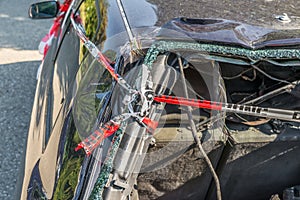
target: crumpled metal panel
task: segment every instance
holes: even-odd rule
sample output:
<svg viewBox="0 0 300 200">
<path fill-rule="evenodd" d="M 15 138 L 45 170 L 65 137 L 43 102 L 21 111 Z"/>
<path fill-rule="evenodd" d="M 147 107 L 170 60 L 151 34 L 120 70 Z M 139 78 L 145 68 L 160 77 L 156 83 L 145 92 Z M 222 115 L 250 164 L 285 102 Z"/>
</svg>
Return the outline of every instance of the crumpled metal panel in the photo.
<svg viewBox="0 0 300 200">
<path fill-rule="evenodd" d="M 251 49 L 260 49 L 266 47 L 277 47 L 284 46 L 295 47 L 296 45 L 300 45 L 300 29 L 294 30 L 278 30 L 260 27 L 246 24 L 234 21 L 222 19 L 195 19 L 181 18 L 177 18 L 170 21 L 162 27 L 168 30 L 172 30 L 179 33 L 171 37 L 171 39 L 182 39 L 187 36 L 199 42 L 211 43 L 220 44 L 227 44 L 231 46 L 237 45 L 238 46 L 242 46 Z M 170 35 L 163 32 L 159 37 L 164 38 L 170 39 Z"/>
</svg>

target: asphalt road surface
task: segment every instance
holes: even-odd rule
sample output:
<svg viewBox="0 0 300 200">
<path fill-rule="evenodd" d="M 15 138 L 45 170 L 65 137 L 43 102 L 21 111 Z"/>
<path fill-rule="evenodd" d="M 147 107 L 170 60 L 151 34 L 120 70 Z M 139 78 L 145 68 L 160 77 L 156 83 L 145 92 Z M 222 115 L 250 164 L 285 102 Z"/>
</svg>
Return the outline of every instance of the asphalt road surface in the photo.
<svg viewBox="0 0 300 200">
<path fill-rule="evenodd" d="M 41 39 L 47 32 L 51 24 L 52 20 L 31 20 L 27 18 L 27 10 L 29 6 L 35 0 L 0 0 L 0 135 L 0 200 L 8 200 L 13 199 L 16 183 L 18 176 L 18 171 L 27 137 L 28 126 L 29 124 L 36 83 L 35 76 L 42 56 L 37 53 L 38 44 Z M 194 9 L 199 13 L 199 17 L 220 17 L 238 20 L 245 22 L 277 28 L 291 28 L 300 27 L 300 15 L 299 10 L 300 4 L 300 0 L 221 0 L 203 0 L 195 2 L 198 8 L 191 8 L 190 12 Z M 274 16 L 286 13 L 290 16 L 292 23 L 288 24 L 275 21 Z M 180 1 L 170 4 L 163 0 L 164 6 L 179 6 L 186 1 Z"/>
<path fill-rule="evenodd" d="M 40 63 L 42 57 L 37 50 L 39 42 L 43 36 L 47 33 L 52 21 L 53 20 L 32 20 L 28 19 L 27 11 L 30 4 L 36 2 L 32 0 L 1 0 L 0 3 L 0 136 L 0 200 L 7 200 L 13 199 L 14 192 L 18 175 L 18 170 L 27 138 L 28 124 L 29 124 L 36 82 L 35 78 L 37 69 Z"/>
</svg>

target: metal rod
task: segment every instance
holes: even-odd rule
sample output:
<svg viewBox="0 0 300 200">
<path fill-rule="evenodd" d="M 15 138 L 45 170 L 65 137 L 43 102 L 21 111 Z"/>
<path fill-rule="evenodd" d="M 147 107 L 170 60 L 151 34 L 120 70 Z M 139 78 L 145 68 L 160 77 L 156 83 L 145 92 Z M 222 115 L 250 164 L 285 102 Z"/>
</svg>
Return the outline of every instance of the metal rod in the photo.
<svg viewBox="0 0 300 200">
<path fill-rule="evenodd" d="M 266 100 L 268 100 L 268 99 L 281 94 L 286 92 L 290 92 L 293 89 L 299 84 L 300 84 L 300 80 L 296 80 L 298 81 L 295 81 L 287 85 L 281 87 L 265 94 L 261 96 L 254 99 L 248 101 L 243 104 L 253 104 L 258 102 L 262 102 Z"/>
<path fill-rule="evenodd" d="M 154 101 L 158 102 L 162 102 L 170 104 L 189 106 L 213 110 L 218 110 L 227 112 L 236 113 L 254 116 L 261 117 L 280 119 L 290 121 L 300 122 L 300 111 L 296 111 L 283 109 L 271 108 L 266 108 L 255 106 L 250 106 L 242 104 L 234 104 L 217 102 L 205 100 L 190 99 L 186 98 L 161 95 L 162 96 L 158 96 L 154 97 Z"/>
<path fill-rule="evenodd" d="M 130 26 L 128 19 L 125 12 L 124 7 L 121 0 L 117 0 L 117 2 L 120 12 L 121 16 L 127 32 L 130 42 L 132 43 L 134 42 L 134 38 L 131 27 Z"/>
</svg>

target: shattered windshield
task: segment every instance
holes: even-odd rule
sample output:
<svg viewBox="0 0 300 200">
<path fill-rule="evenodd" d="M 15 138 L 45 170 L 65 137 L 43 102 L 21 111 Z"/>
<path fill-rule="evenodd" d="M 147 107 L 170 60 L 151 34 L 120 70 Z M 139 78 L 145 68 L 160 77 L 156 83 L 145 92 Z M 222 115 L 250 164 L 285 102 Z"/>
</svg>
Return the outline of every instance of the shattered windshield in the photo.
<svg viewBox="0 0 300 200">
<path fill-rule="evenodd" d="M 81 21 L 73 14 L 71 21 L 74 28 L 97 67 L 82 82 L 93 83 L 92 87 L 81 87 L 84 91 L 77 96 L 80 116 L 87 110 L 91 110 L 86 104 L 101 103 L 105 96 L 99 93 L 106 93 L 111 89 L 111 98 L 106 110 L 112 119 L 94 125 L 89 118 L 77 120 L 88 126 L 92 133 L 82 140 L 76 150 L 84 149 L 87 155 L 97 155 L 110 136 L 110 145 L 97 179 L 86 194 L 95 198 L 103 195 L 110 199 L 122 192 L 123 197 L 131 192 L 131 187 L 138 181 L 139 194 L 146 199 L 167 198 L 180 194 L 180 188 L 191 188 L 198 197 L 212 191 L 212 179 L 217 188 L 223 187 L 222 193 L 229 199 L 243 199 L 247 192 L 233 194 L 232 188 L 242 186 L 246 180 L 252 179 L 255 184 L 264 182 L 257 177 L 247 174 L 247 170 L 241 172 L 244 179 L 236 179 L 240 165 L 247 167 L 248 162 L 237 159 L 271 142 L 292 140 L 298 134 L 300 117 L 299 93 L 300 67 L 299 34 L 297 10 L 299 3 L 295 1 L 286 4 L 280 1 L 205 1 L 200 3 L 193 1 L 174 1 L 170 2 L 154 0 L 144 1 L 139 0 L 129 1 L 118 1 L 102 2 L 98 8 L 91 11 L 88 3 L 81 5 Z M 156 33 L 150 46 L 144 46 L 142 42 L 144 35 L 134 31 L 142 27 L 162 27 Z M 100 67 L 104 67 L 110 74 L 109 79 L 105 78 L 108 74 L 102 74 L 108 87 L 100 88 L 94 80 Z M 217 171 L 223 169 L 230 177 L 217 176 L 212 163 L 205 151 L 212 154 L 216 151 Z M 127 190 L 104 193 L 111 176 L 116 177 L 116 186 Z M 193 180 L 207 187 L 200 190 L 191 187 Z M 211 173 L 212 177 L 203 184 L 197 178 L 208 177 L 205 173 Z M 252 166 L 254 173 L 261 172 L 260 162 Z M 190 169 L 188 178 L 183 171 L 177 171 L 185 168 Z M 259 191 L 255 193 L 264 197 L 269 194 Z M 204 163 L 196 163 L 200 160 L 209 166 L 209 171 L 204 167 Z M 221 199 L 221 190 L 217 189 L 218 199 Z M 228 147 L 229 155 L 224 155 Z M 152 188 L 161 188 L 153 192 Z M 125 181 L 132 186 L 124 185 Z M 89 129 L 83 125 L 83 130 Z M 84 34 L 85 28 L 88 38 Z M 269 170 L 263 172 L 268 175 Z"/>
</svg>

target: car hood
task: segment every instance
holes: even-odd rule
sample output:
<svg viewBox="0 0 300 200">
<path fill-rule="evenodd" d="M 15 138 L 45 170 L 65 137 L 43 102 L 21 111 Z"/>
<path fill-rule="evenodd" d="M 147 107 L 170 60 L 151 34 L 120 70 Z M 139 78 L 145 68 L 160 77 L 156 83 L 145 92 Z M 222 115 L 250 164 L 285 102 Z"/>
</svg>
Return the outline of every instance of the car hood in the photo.
<svg viewBox="0 0 300 200">
<path fill-rule="evenodd" d="M 239 46 L 250 49 L 262 49 L 266 47 L 274 48 L 282 47 L 299 48 L 300 42 L 300 29 L 286 30 L 279 30 L 250 25 L 230 20 L 205 18 L 206 19 L 196 19 L 186 18 L 180 17 L 182 18 L 177 18 L 170 21 L 163 26 L 164 30 L 172 30 L 173 32 L 171 39 L 174 40 L 174 39 L 179 40 L 188 37 L 198 42 L 205 43 L 210 43 L 234 46 Z M 170 37 L 169 31 L 161 31 L 159 37 L 162 39 L 169 39 Z"/>
</svg>

